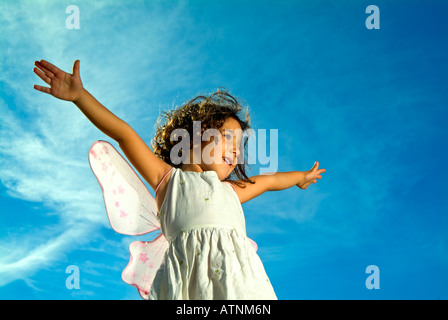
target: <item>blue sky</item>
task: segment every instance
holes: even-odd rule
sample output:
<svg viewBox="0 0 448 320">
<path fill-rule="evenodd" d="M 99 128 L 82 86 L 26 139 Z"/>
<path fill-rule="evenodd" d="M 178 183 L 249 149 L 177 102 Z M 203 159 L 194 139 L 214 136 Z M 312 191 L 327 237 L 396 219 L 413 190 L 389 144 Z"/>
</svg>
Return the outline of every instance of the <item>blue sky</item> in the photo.
<svg viewBox="0 0 448 320">
<path fill-rule="evenodd" d="M 297 188 L 267 193 L 244 204 L 248 236 L 258 243 L 259 253 L 279 299 L 448 299 L 448 293 L 447 142 L 448 120 L 446 14 L 448 5 L 442 1 L 256 1 L 125 1 L 1 1 L 0 6 L 0 199 L 0 299 L 140 299 L 137 290 L 121 281 L 121 272 L 128 262 L 129 242 L 149 237 L 131 237 L 115 233 L 108 223 L 100 188 L 89 166 L 87 156 L 90 145 L 98 139 L 112 141 L 95 128 L 74 105 L 35 91 L 32 86 L 41 82 L 32 72 L 34 60 L 45 59 L 69 72 L 75 59 L 81 60 L 81 77 L 86 88 L 113 112 L 126 121 L 149 143 L 159 114 L 195 96 L 224 87 L 248 105 L 254 129 L 278 129 L 278 171 L 307 171 L 316 160 L 327 170 L 323 179 L 305 191 Z M 368 30 L 365 25 L 367 5 L 376 4 L 380 10 L 380 30 Z M 80 29 L 67 29 L 65 8 L 71 4 L 78 5 L 80 13 Z M 80 289 L 67 290 L 65 269 L 73 264 L 80 270 Z M 380 271 L 380 288 L 368 290 L 365 285 L 368 265 L 377 265 Z M 261 165 L 253 165 L 253 176 Z"/>
</svg>

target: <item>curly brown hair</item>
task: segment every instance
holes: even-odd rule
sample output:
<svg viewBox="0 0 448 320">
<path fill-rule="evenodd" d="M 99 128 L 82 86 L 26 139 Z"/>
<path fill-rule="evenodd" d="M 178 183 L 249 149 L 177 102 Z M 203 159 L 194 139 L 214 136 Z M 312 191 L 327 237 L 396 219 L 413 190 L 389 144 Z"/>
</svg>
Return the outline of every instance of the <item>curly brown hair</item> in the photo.
<svg viewBox="0 0 448 320">
<path fill-rule="evenodd" d="M 235 184 L 244 188 L 244 183 L 230 179 L 235 176 L 237 179 L 245 182 L 254 183 L 247 175 L 245 170 L 248 165 L 245 156 L 246 152 L 243 153 L 248 141 L 248 136 L 243 134 L 250 128 L 250 119 L 247 106 L 244 111 L 243 108 L 237 100 L 225 90 L 218 89 L 217 91 L 208 96 L 201 95 L 192 99 L 178 108 L 168 111 L 163 111 L 156 124 L 156 133 L 151 142 L 151 146 L 155 155 L 165 162 L 176 168 L 181 167 L 182 163 L 176 164 L 171 161 L 170 156 L 171 150 L 177 142 L 171 139 L 172 132 L 176 129 L 183 128 L 189 133 L 190 141 L 190 146 L 193 146 L 193 121 L 200 121 L 201 125 L 201 132 L 195 134 L 202 136 L 205 130 L 210 129 L 217 129 L 221 128 L 224 122 L 230 117 L 238 121 L 243 132 L 242 145 L 243 150 L 241 150 L 242 157 L 231 174 L 224 180 Z"/>
</svg>

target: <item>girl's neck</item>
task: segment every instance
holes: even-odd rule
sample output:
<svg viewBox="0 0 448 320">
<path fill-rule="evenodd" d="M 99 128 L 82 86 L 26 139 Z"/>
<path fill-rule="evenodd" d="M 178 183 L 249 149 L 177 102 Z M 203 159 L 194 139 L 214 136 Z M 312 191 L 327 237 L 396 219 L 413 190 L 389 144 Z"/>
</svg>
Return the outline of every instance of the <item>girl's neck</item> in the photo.
<svg viewBox="0 0 448 320">
<path fill-rule="evenodd" d="M 199 165 L 195 164 L 183 164 L 180 169 L 183 171 L 189 171 L 200 172 L 204 172 L 204 171 Z"/>
</svg>

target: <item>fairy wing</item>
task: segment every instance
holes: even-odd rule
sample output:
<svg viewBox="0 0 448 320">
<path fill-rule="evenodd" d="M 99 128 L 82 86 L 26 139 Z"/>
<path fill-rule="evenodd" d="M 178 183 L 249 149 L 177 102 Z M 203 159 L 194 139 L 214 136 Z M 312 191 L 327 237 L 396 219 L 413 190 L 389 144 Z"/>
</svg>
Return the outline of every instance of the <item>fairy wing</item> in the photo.
<svg viewBox="0 0 448 320">
<path fill-rule="evenodd" d="M 247 238 L 254 249 L 256 253 L 257 249 L 258 251 L 258 246 L 256 242 L 249 238 Z"/>
<path fill-rule="evenodd" d="M 122 274 L 123 281 L 136 287 L 142 298 L 147 299 L 155 276 L 163 261 L 164 255 L 168 245 L 166 238 L 161 233 L 157 238 L 150 242 L 134 241 L 129 247 L 131 258 L 129 263 Z"/>
<path fill-rule="evenodd" d="M 112 145 L 105 141 L 97 141 L 91 147 L 89 153 L 89 163 L 102 189 L 107 213 L 111 226 L 116 232 L 128 235 L 141 235 L 160 229 L 160 223 L 157 217 L 157 203 L 142 181 L 128 163 Z M 157 271 L 162 263 L 168 244 L 162 232 L 157 238 L 150 242 L 134 241 L 129 247 L 131 257 L 129 262 L 122 274 L 123 281 L 136 287 L 142 297 L 146 299 Z"/>
<path fill-rule="evenodd" d="M 157 218 L 157 205 L 155 200 L 141 180 L 127 162 L 110 143 L 103 141 L 97 141 L 91 147 L 89 153 L 89 160 L 91 168 L 95 175 L 102 189 L 106 209 L 111 226 L 116 232 L 129 235 L 141 235 L 160 229 L 160 224 Z"/>
</svg>

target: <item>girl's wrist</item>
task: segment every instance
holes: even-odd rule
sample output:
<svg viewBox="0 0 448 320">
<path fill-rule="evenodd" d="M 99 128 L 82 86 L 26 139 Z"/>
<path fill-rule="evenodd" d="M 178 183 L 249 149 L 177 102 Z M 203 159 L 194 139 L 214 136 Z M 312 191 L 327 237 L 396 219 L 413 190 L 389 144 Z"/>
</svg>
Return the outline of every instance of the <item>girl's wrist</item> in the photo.
<svg viewBox="0 0 448 320">
<path fill-rule="evenodd" d="M 306 182 L 306 176 L 307 172 L 305 171 L 297 171 L 297 184 L 296 184 L 300 189 Z"/>
<path fill-rule="evenodd" d="M 82 88 L 77 96 L 78 97 L 76 97 L 71 101 L 76 105 L 78 105 L 83 96 L 88 92 L 83 88 Z"/>
</svg>

